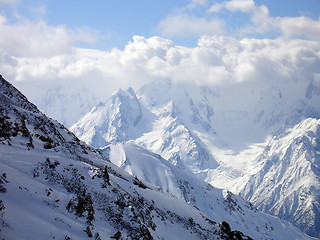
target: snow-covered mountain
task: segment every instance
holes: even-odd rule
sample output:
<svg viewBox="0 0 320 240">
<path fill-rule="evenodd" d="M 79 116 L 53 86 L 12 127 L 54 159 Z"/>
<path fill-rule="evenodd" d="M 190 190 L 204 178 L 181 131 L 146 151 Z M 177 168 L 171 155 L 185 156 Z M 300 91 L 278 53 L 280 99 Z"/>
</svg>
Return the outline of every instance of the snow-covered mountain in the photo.
<svg viewBox="0 0 320 240">
<path fill-rule="evenodd" d="M 1 128 L 0 163 L 1 168 L 0 187 L 0 237 L 6 239 L 122 239 L 253 239 L 249 236 L 260 239 L 308 239 L 310 238 L 288 223 L 255 210 L 250 204 L 226 191 L 216 189 L 207 184 L 192 180 L 160 157 L 132 143 L 111 147 L 100 152 L 88 146 L 79 140 L 61 124 L 45 116 L 16 89 L 0 76 L 0 124 Z M 158 187 L 158 185 L 164 186 L 167 179 L 168 189 Z M 176 190 L 175 195 L 168 192 L 171 188 Z M 126 166 L 125 171 L 115 165 Z M 158 172 L 150 171 L 150 167 L 158 169 Z M 109 156 L 115 164 L 109 161 L 104 155 Z"/>
<path fill-rule="evenodd" d="M 133 90 L 130 88 L 126 91 L 120 90 L 114 94 L 111 98 L 95 107 L 70 128 L 79 138 L 94 147 L 100 148 L 112 143 L 122 142 L 135 139 L 139 144 L 144 145 L 153 152 L 161 153 L 164 158 L 183 169 L 187 169 L 193 172 L 206 165 L 217 166 L 214 159 L 205 149 L 198 136 L 190 131 L 179 116 L 180 109 L 176 107 L 176 103 L 169 99 L 159 108 L 154 111 L 147 108 L 142 101 L 138 100 Z M 182 100 L 190 101 L 190 106 L 194 105 L 184 89 L 179 89 L 179 95 L 175 96 L 177 101 Z M 190 119 L 190 121 L 197 122 L 198 111 L 195 107 L 193 114 L 194 119 Z M 211 126 L 203 121 L 200 126 L 206 128 Z"/>
<path fill-rule="evenodd" d="M 251 202 L 260 209 L 264 211 L 295 223 L 304 231 L 310 235 L 317 236 L 320 224 L 320 186 L 319 182 L 320 176 L 320 120 L 310 118 L 304 120 L 299 124 L 279 136 L 273 138 L 266 147 L 264 153 L 257 158 L 258 165 L 262 166 L 261 170 L 253 175 L 240 193 L 245 198 Z"/>
<path fill-rule="evenodd" d="M 263 170 L 264 162 L 260 161 L 260 155 L 267 151 L 270 139 L 274 136 L 279 136 L 289 128 L 293 128 L 306 118 L 313 118 L 318 119 L 320 115 L 320 97 L 316 87 L 307 85 L 303 82 L 291 82 L 275 87 L 269 85 L 264 88 L 247 83 L 241 83 L 236 86 L 218 87 L 200 87 L 190 83 L 183 85 L 174 83 L 169 80 L 164 80 L 150 83 L 141 88 L 136 95 L 131 89 L 125 91 L 121 90 L 113 95 L 110 99 L 95 108 L 70 128 L 79 138 L 96 147 L 103 147 L 110 143 L 119 143 L 132 140 L 138 145 L 158 154 L 188 174 L 192 174 L 218 188 L 225 188 L 235 193 L 240 194 L 253 176 Z M 315 237 L 320 233 L 320 228 L 313 224 L 315 231 L 311 232 L 306 229 L 298 219 L 302 217 L 304 211 L 291 212 L 286 215 L 278 214 Z M 130 105 L 120 99 L 124 92 L 135 100 Z M 291 92 L 296 88 L 305 89 L 305 94 L 293 97 Z M 135 124 L 120 124 L 116 136 L 107 135 L 114 132 L 113 126 L 118 126 L 121 121 Z M 307 177 L 315 185 L 319 184 L 319 173 L 315 179 L 307 173 Z M 312 213 L 314 224 L 320 213 L 313 207 Z M 94 137 L 97 132 L 106 141 L 95 141 Z M 280 204 L 284 208 L 288 208 L 288 202 L 283 200 Z M 254 189 L 244 196 L 251 200 Z M 114 98 L 122 102 L 117 104 L 110 104 Z M 280 198 L 280 192 L 274 192 L 275 198 Z M 311 196 L 318 189 L 312 189 Z M 102 115 L 103 121 L 96 120 Z M 255 201 L 256 207 L 261 206 Z M 121 120 L 113 117 L 120 116 Z M 309 151 L 317 152 L 314 148 Z M 285 180 L 290 178 L 284 175 Z M 274 210 L 269 212 L 277 214 Z M 265 207 L 261 209 L 268 211 Z M 319 135 L 314 136 L 318 139 Z"/>
<path fill-rule="evenodd" d="M 102 147 L 112 143 L 126 141 L 141 136 L 142 133 L 140 129 L 144 129 L 146 126 L 141 127 L 142 122 L 141 119 L 143 110 L 132 89 L 131 88 L 126 91 L 120 90 L 108 100 L 105 103 L 101 103 L 95 107 L 88 113 L 82 117 L 78 124 L 74 125 L 70 128 L 74 133 L 84 141 L 94 147 Z"/>
</svg>

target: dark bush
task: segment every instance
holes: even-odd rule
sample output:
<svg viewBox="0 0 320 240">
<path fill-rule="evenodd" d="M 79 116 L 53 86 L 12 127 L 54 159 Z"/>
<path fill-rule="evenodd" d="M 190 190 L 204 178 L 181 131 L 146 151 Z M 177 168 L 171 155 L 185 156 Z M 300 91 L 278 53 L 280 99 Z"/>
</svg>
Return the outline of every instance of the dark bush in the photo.
<svg viewBox="0 0 320 240">
<path fill-rule="evenodd" d="M 226 233 L 229 233 L 231 230 L 230 226 L 227 222 L 223 221 L 222 220 L 221 226 L 221 230 Z"/>
<path fill-rule="evenodd" d="M 83 231 L 86 232 L 88 237 L 92 237 L 93 235 L 89 226 L 87 226 L 86 230 Z"/>
<path fill-rule="evenodd" d="M 0 198 L 0 211 L 2 211 L 6 208 L 5 207 L 2 200 Z"/>
<path fill-rule="evenodd" d="M 141 188 L 145 189 L 148 188 L 144 183 L 142 183 L 135 175 L 133 183 L 134 184 L 140 187 Z"/>
<path fill-rule="evenodd" d="M 44 142 L 53 143 L 53 140 L 49 137 L 44 136 L 40 135 L 39 138 L 40 140 Z"/>
<path fill-rule="evenodd" d="M 53 145 L 50 143 L 46 143 L 48 144 L 44 144 L 44 149 L 49 149 L 53 148 Z"/>
<path fill-rule="evenodd" d="M 121 233 L 122 232 L 118 231 L 114 234 L 115 235 L 110 237 L 110 238 L 118 240 L 121 238 Z"/>
<path fill-rule="evenodd" d="M 152 240 L 153 238 L 150 233 L 150 232 L 146 226 L 142 224 L 140 227 L 141 233 L 142 231 L 143 239 L 146 240 Z"/>
</svg>

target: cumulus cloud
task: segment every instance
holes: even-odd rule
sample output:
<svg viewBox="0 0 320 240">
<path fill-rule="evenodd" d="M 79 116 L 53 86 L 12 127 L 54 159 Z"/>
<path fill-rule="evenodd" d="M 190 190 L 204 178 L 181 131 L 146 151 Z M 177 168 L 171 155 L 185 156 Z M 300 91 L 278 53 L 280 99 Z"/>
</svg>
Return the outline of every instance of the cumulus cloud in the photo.
<svg viewBox="0 0 320 240">
<path fill-rule="evenodd" d="M 69 126 L 94 105 L 108 98 L 112 93 L 120 88 L 126 89 L 130 86 L 136 90 L 148 82 L 155 80 L 171 79 L 173 82 L 211 87 L 244 86 L 255 86 L 260 89 L 277 86 L 288 90 L 288 96 L 304 96 L 307 86 L 318 79 L 320 60 L 320 43 L 316 41 L 305 40 L 269 39 L 255 39 L 245 38 L 241 40 L 232 37 L 212 36 L 204 36 L 200 38 L 197 47 L 191 48 L 176 46 L 172 41 L 158 37 L 147 38 L 136 36 L 128 44 L 124 50 L 114 49 L 110 51 L 103 51 L 83 49 L 75 49 L 71 52 L 52 56 L 30 57 L 15 56 L 6 54 L 0 55 L 0 72 L 6 77 L 11 80 L 33 101 L 50 115 L 62 121 Z M 294 90 L 288 86 L 292 83 L 298 83 L 298 88 Z M 62 106 L 56 106 L 57 102 L 61 102 L 67 103 Z M 56 109 L 62 109 L 59 113 Z"/>
<path fill-rule="evenodd" d="M 286 17 L 288 18 L 277 18 L 276 20 L 277 26 L 281 29 L 284 36 L 288 38 L 297 37 L 306 37 L 310 39 L 316 40 L 320 40 L 320 19 L 316 21 L 310 18 L 303 16 L 299 16 L 301 17 L 292 18 Z"/>
<path fill-rule="evenodd" d="M 96 88 L 100 88 L 101 84 L 114 89 L 131 85 L 139 87 L 151 79 L 162 78 L 170 78 L 176 81 L 196 81 L 200 84 L 220 84 L 226 82 L 261 81 L 275 81 L 275 76 L 280 79 L 290 79 L 307 76 L 317 71 L 316 67 L 319 62 L 320 43 L 306 40 L 256 39 L 245 38 L 240 41 L 232 37 L 212 36 L 204 36 L 199 39 L 198 46 L 194 48 L 188 48 L 175 45 L 172 41 L 158 37 L 146 38 L 139 36 L 135 36 L 132 42 L 128 43 L 124 50 L 115 49 L 105 52 L 96 50 L 80 49 L 75 49 L 71 52 L 47 57 L 24 57 L 5 54 L 1 54 L 1 71 L 12 74 L 16 81 L 28 81 L 32 79 L 41 81 L 63 79 L 81 79 L 88 82 L 95 78 L 102 82 Z M 309 70 L 309 74 L 304 71 Z"/>
<path fill-rule="evenodd" d="M 95 31 L 88 29 L 78 29 L 74 30 L 68 29 L 64 26 L 50 26 L 42 20 L 32 21 L 21 17 L 16 23 L 9 23 L 5 17 L 0 15 L 0 51 L 16 56 L 20 56 L 31 57 L 35 56 L 39 57 L 56 55 L 70 52 L 72 49 L 72 45 L 75 41 L 92 42 L 95 40 Z"/>
<path fill-rule="evenodd" d="M 236 12 L 238 11 L 250 15 L 250 21 L 246 26 L 241 26 L 238 32 L 243 34 L 254 33 L 259 33 L 264 34 L 272 32 L 278 32 L 282 36 L 286 38 L 291 38 L 302 37 L 307 38 L 313 40 L 319 40 L 320 24 L 320 19 L 316 20 L 310 18 L 305 16 L 293 17 L 271 17 L 269 13 L 269 9 L 264 5 L 256 5 L 253 0 L 233 0 L 229 1 L 225 1 L 221 3 L 216 3 L 212 5 L 209 9 L 209 13 L 215 14 L 220 12 L 221 10 L 225 9 L 231 12 Z"/>
</svg>

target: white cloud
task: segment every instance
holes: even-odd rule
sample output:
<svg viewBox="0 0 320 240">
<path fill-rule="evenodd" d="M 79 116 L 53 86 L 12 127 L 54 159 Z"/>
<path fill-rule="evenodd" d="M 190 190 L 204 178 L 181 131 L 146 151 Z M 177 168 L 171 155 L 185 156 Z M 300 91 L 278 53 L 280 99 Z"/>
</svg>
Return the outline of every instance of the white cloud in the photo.
<svg viewBox="0 0 320 240">
<path fill-rule="evenodd" d="M 147 38 L 135 36 L 133 41 L 129 43 L 123 51 L 117 49 L 107 52 L 95 50 L 75 49 L 66 53 L 53 56 L 32 57 L 24 57 L 5 54 L 1 54 L 1 71 L 13 76 L 16 81 L 29 81 L 33 79 L 38 81 L 62 79 L 70 79 L 87 78 L 89 82 L 95 76 L 100 79 L 101 83 L 115 90 L 119 87 L 123 87 L 131 85 L 139 87 L 151 79 L 160 78 L 171 78 L 178 81 L 192 81 L 196 80 L 205 84 L 216 84 L 225 81 L 255 81 L 263 79 L 273 80 L 268 75 L 272 74 L 281 79 L 306 75 L 305 70 L 311 71 L 309 75 L 316 72 L 315 63 L 319 63 L 320 49 L 320 43 L 312 41 L 300 40 L 284 40 L 252 39 L 246 38 L 240 41 L 232 37 L 204 36 L 198 41 L 198 47 L 190 48 L 175 46 L 172 41 L 157 37 Z"/>
<path fill-rule="evenodd" d="M 316 21 L 307 17 L 303 16 L 299 17 L 293 18 L 286 17 L 288 18 L 278 18 L 277 21 L 276 21 L 284 36 L 288 38 L 297 37 L 303 36 L 313 40 L 320 40 L 320 18 Z"/>
<path fill-rule="evenodd" d="M 31 57 L 35 56 L 39 57 L 50 56 L 67 53 L 72 51 L 72 44 L 76 41 L 91 42 L 95 41 L 95 37 L 98 33 L 93 30 L 87 29 L 78 29 L 74 30 L 68 29 L 64 26 L 50 26 L 45 22 L 41 20 L 33 21 L 24 18 L 20 18 L 16 23 L 8 23 L 6 18 L 0 15 L 0 51 L 17 56 Z"/>
<path fill-rule="evenodd" d="M 159 26 L 159 30 L 163 36 L 168 37 L 192 37 L 196 36 L 197 37 L 205 34 L 209 35 L 213 35 L 218 34 L 220 35 L 225 33 L 224 28 L 225 30 L 225 24 L 222 19 L 214 18 L 207 19 L 205 18 L 201 18 L 191 15 L 184 13 L 169 16 L 160 22 Z"/>
<path fill-rule="evenodd" d="M 307 86 L 320 72 L 320 45 L 319 41 L 280 39 L 273 40 L 245 38 L 241 40 L 232 37 L 214 36 L 204 36 L 199 39 L 197 47 L 191 48 L 176 46 L 172 41 L 158 37 L 146 38 L 139 36 L 135 36 L 132 42 L 128 43 L 124 50 L 114 49 L 110 51 L 103 51 L 74 48 L 70 46 L 75 35 L 64 27 L 52 27 L 43 22 L 26 22 L 18 24 L 10 25 L 2 17 L 0 32 L 4 38 L 0 39 L 0 73 L 16 85 L 34 102 L 47 112 L 51 116 L 65 122 L 67 126 L 80 117 L 81 111 L 87 111 L 92 105 L 104 100 L 119 88 L 127 89 L 130 85 L 136 90 L 144 84 L 156 79 L 171 79 L 176 82 L 183 83 L 194 83 L 205 86 L 228 86 L 240 84 L 246 84 L 261 88 L 272 85 L 285 86 L 290 90 L 290 82 L 301 82 L 303 86 Z M 305 88 L 294 89 L 294 94 L 304 95 Z M 68 104 L 57 106 L 56 102 L 63 101 L 55 98 L 63 98 Z M 287 22 L 282 22 L 284 28 L 289 29 Z M 293 34 L 289 30 L 288 35 Z M 18 38 L 25 35 L 25 38 Z M 60 113 L 56 111 L 62 109 Z"/>
<path fill-rule="evenodd" d="M 176 81 L 192 82 L 196 80 L 200 84 L 214 85 L 229 82 L 260 81 L 278 81 L 275 79 L 293 79 L 302 78 L 318 71 L 316 67 L 320 57 L 320 47 L 318 42 L 299 40 L 290 40 L 244 39 L 240 41 L 230 37 L 216 37 L 205 36 L 200 39 L 197 48 L 188 48 L 175 46 L 172 41 L 156 37 L 147 39 L 143 37 L 135 36 L 133 42 L 129 43 L 123 51 L 117 49 L 107 52 L 95 50 L 76 49 L 67 53 L 46 57 L 25 57 L 3 54 L 0 59 L 1 63 L 0 71 L 12 76 L 17 81 L 53 81 L 62 80 L 66 82 L 74 80 L 88 87 L 93 91 L 97 91 L 104 96 L 104 92 L 100 89 L 107 89 L 107 95 L 121 87 L 131 86 L 138 88 L 150 80 L 160 78 L 170 78 Z M 89 83 L 94 80 L 96 85 Z"/>
<path fill-rule="evenodd" d="M 253 0 L 235 0 L 231 1 L 225 2 L 225 8 L 226 8 L 231 11 L 235 11 L 250 12 L 254 10 L 255 9 L 255 5 Z"/>
<path fill-rule="evenodd" d="M 158 37 L 146 38 L 134 35 L 133 41 L 128 43 L 124 50 L 114 49 L 110 51 L 103 51 L 73 48 L 74 41 L 94 42 L 98 33 L 90 29 L 69 29 L 64 26 L 51 26 L 42 20 L 32 21 L 22 18 L 15 23 L 8 23 L 6 18 L 0 15 L 0 73 L 16 85 L 34 102 L 46 111 L 49 115 L 62 121 L 69 125 L 79 117 L 82 111 L 86 111 L 99 101 L 103 101 L 119 88 L 125 89 L 130 86 L 136 89 L 153 80 L 169 79 L 181 83 L 194 83 L 205 86 L 227 86 L 245 84 L 261 88 L 272 85 L 287 86 L 286 90 L 298 95 L 304 95 L 305 87 L 313 81 L 318 84 L 320 69 L 320 45 L 319 41 L 320 22 L 303 16 L 296 18 L 271 18 L 266 6 L 256 6 L 252 0 L 227 1 L 213 5 L 205 17 L 192 14 L 193 8 L 204 7 L 208 2 L 204 0 L 193 0 L 187 11 L 178 12 L 169 16 L 160 23 L 159 28 L 165 37 L 179 37 L 200 36 L 197 47 L 191 48 L 176 46 L 172 41 Z M 277 30 L 281 32 L 283 37 L 275 40 L 246 38 L 239 40 L 235 38 L 222 36 L 225 32 L 226 26 L 224 21 L 210 15 L 222 10 L 239 11 L 250 15 L 251 23 L 240 30 L 263 33 Z M 294 81 L 303 83 L 301 88 L 292 90 L 289 83 Z M 63 101 L 56 98 L 60 98 L 69 103 L 57 106 L 56 102 Z M 303 36 L 310 40 L 291 39 L 297 36 Z"/>
<path fill-rule="evenodd" d="M 233 12 L 239 11 L 246 14 L 250 15 L 251 22 L 239 28 L 238 31 L 241 35 L 251 33 L 257 33 L 266 34 L 272 32 L 279 32 L 283 37 L 289 38 L 304 37 L 313 40 L 320 40 L 320 19 L 314 20 L 310 18 L 305 16 L 293 17 L 271 17 L 269 13 L 269 9 L 264 5 L 259 6 L 255 4 L 253 0 L 233 0 L 229 1 L 225 1 L 221 3 L 216 3 L 211 6 L 208 13 L 217 13 L 224 9 Z"/>
<path fill-rule="evenodd" d="M 233 12 L 238 11 L 240 11 L 246 13 L 251 13 L 255 11 L 260 8 L 256 6 L 253 0 L 233 0 L 229 1 L 226 1 L 214 4 L 210 7 L 209 12 L 218 12 L 222 10 L 222 9 L 226 9 Z M 265 6 L 263 4 L 261 7 L 265 8 Z"/>
<path fill-rule="evenodd" d="M 240 11 L 245 13 L 249 13 L 253 12 L 257 8 L 253 0 L 233 0 L 229 1 L 226 1 L 213 4 L 209 9 L 209 12 L 214 13 L 219 12 L 223 9 L 228 9 L 226 10 L 234 12 L 236 11 Z"/>
<path fill-rule="evenodd" d="M 17 56 L 44 56 L 53 55 L 66 52 L 70 49 L 71 43 L 71 39 L 69 35 L 67 30 L 63 26 L 57 27 L 52 27 L 48 26 L 45 22 L 41 21 L 36 22 L 32 22 L 28 20 L 11 25 L 7 23 L 5 18 L 3 16 L 0 21 L 0 49 L 7 52 Z"/>
<path fill-rule="evenodd" d="M 221 3 L 217 3 L 213 4 L 209 9 L 209 12 L 212 13 L 220 12 L 224 7 L 225 9 L 225 4 Z"/>
<path fill-rule="evenodd" d="M 229 1 L 225 1 L 221 3 L 217 3 L 212 5 L 209 10 L 210 13 L 219 13 L 223 8 L 231 12 L 235 12 L 239 11 L 249 15 L 252 21 L 245 25 L 240 27 L 239 32 L 247 34 L 251 32 L 265 33 L 269 31 L 274 30 L 275 26 L 275 21 L 269 15 L 269 11 L 267 7 L 263 5 L 259 6 L 256 6 L 253 0 L 233 0 Z"/>
</svg>

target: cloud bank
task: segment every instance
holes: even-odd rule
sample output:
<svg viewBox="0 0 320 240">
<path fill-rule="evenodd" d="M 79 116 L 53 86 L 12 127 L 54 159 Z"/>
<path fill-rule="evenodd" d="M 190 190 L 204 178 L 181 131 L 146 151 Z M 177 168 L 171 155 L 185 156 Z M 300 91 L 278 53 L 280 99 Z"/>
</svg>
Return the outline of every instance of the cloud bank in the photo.
<svg viewBox="0 0 320 240">
<path fill-rule="evenodd" d="M 135 35 L 123 50 L 113 49 L 109 51 L 75 48 L 73 45 L 75 41 L 94 41 L 94 34 L 88 31 L 69 29 L 64 26 L 50 26 L 43 20 L 32 21 L 23 18 L 14 23 L 9 23 L 4 16 L 0 16 L 0 73 L 25 93 L 27 97 L 48 114 L 69 126 L 94 105 L 108 98 L 112 93 L 120 88 L 126 89 L 130 86 L 136 90 L 145 84 L 155 80 L 169 79 L 177 83 L 214 87 L 235 86 L 248 84 L 261 89 L 271 86 L 285 86 L 292 82 L 301 82 L 301 89 L 288 89 L 293 97 L 304 95 L 306 86 L 319 86 L 320 64 L 320 21 L 303 16 L 292 18 L 273 18 L 269 16 L 268 8 L 262 5 L 258 6 L 251 0 L 235 0 L 212 4 L 205 0 L 194 0 L 183 10 L 170 15 L 159 24 L 164 35 L 199 36 L 197 45 L 189 48 L 175 45 L 173 41 L 160 37 L 147 38 Z M 226 22 L 216 14 L 225 11 L 247 13 L 251 22 L 241 27 L 241 32 L 264 32 L 277 31 L 281 34 L 276 39 L 260 39 L 251 37 L 227 36 Z M 200 8 L 205 8 L 207 12 L 206 18 L 193 13 Z"/>
<path fill-rule="evenodd" d="M 85 102 L 91 102 L 84 108 L 91 108 L 90 104 L 95 104 L 99 101 L 103 101 L 119 88 L 126 88 L 131 85 L 136 90 L 143 85 L 154 80 L 170 79 L 175 82 L 193 84 L 204 86 L 222 86 L 246 83 L 258 85 L 262 88 L 273 85 L 282 85 L 292 82 L 303 82 L 306 86 L 313 81 L 318 82 L 320 59 L 320 42 L 307 40 L 257 39 L 246 38 L 239 40 L 231 37 L 211 36 L 204 36 L 199 39 L 197 48 L 189 48 L 176 46 L 172 41 L 158 37 L 146 38 L 136 35 L 123 50 L 114 49 L 107 52 L 84 49 L 73 49 L 66 53 L 52 56 L 32 57 L 13 56 L 2 50 L 0 57 L 0 71 L 6 78 L 11 80 L 26 93 L 28 97 L 41 107 L 49 105 L 48 92 L 58 89 L 61 95 L 70 96 L 82 96 L 78 104 Z M 301 90 L 301 95 L 306 90 Z M 91 101 L 83 100 L 86 98 Z"/>
</svg>

